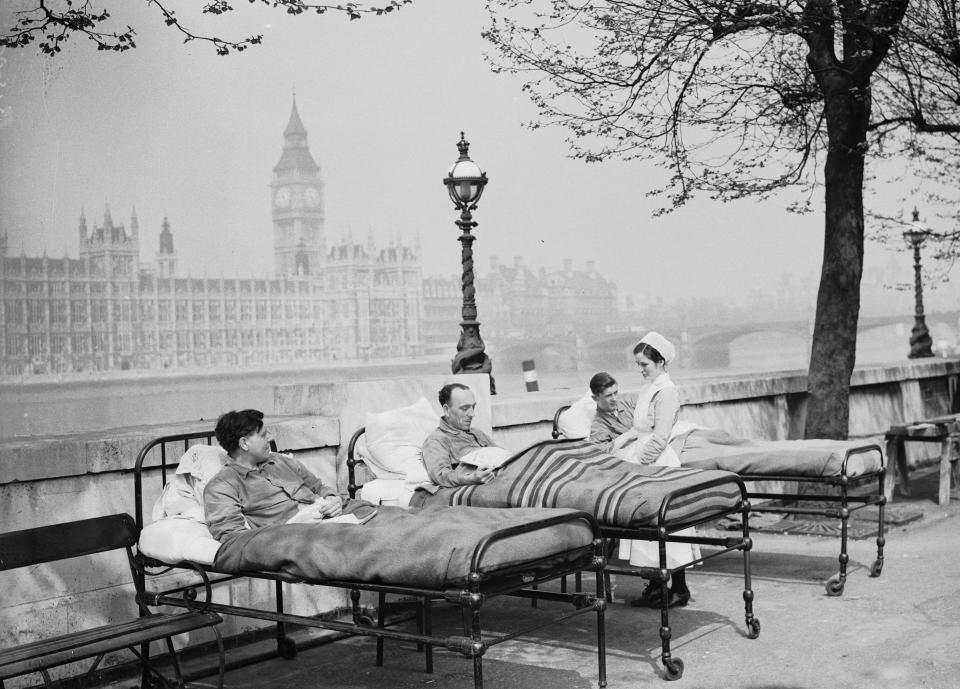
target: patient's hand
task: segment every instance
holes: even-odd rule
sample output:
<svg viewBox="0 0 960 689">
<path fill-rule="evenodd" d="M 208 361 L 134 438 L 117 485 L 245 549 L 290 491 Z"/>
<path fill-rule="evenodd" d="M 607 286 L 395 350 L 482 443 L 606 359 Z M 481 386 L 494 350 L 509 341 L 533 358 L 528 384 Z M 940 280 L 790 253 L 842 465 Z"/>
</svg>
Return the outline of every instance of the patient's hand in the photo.
<svg viewBox="0 0 960 689">
<path fill-rule="evenodd" d="M 332 495 L 319 500 L 315 504 L 319 513 L 324 517 L 332 517 L 340 515 L 342 512 L 342 503 L 339 497 L 340 496 Z"/>
<path fill-rule="evenodd" d="M 493 477 L 494 469 L 490 467 L 478 467 L 473 472 L 473 483 L 482 484 L 488 482 Z"/>
<path fill-rule="evenodd" d="M 342 504 L 339 496 L 328 496 L 328 497 L 316 500 L 314 503 L 304 506 L 293 516 L 286 523 L 290 524 L 303 523 L 314 523 L 322 521 L 323 519 L 337 516 L 342 513 Z"/>
</svg>

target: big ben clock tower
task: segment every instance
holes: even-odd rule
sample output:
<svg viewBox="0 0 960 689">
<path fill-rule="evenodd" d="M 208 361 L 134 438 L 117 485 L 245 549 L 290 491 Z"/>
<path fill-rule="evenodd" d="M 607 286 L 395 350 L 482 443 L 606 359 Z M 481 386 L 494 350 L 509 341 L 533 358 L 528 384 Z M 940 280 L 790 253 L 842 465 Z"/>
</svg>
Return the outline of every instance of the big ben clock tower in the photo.
<svg viewBox="0 0 960 689">
<path fill-rule="evenodd" d="M 294 100 L 288 124 L 284 132 L 284 143 L 281 158 L 274 168 L 271 185 L 275 256 L 275 274 L 279 277 L 303 275 L 317 275 L 326 255 L 326 243 L 324 227 L 323 186 L 319 167 L 312 157 L 307 142 L 307 133 L 302 123 Z"/>
</svg>

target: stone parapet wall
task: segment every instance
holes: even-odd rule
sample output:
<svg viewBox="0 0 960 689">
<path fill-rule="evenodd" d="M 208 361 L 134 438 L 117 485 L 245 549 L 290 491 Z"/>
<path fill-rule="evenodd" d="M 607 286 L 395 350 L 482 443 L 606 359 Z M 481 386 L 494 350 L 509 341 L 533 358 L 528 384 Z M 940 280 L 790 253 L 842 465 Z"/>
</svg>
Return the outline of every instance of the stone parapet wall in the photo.
<svg viewBox="0 0 960 689">
<path fill-rule="evenodd" d="M 739 436 L 768 439 L 802 439 L 805 414 L 806 374 L 789 371 L 677 380 L 683 403 L 680 417 L 703 426 L 722 428 Z M 850 409 L 850 436 L 858 438 L 880 438 L 893 425 L 958 411 L 960 400 L 957 389 L 960 378 L 960 359 L 927 359 L 856 369 L 851 382 Z M 572 402 L 589 393 L 585 391 L 554 391 L 493 398 L 492 414 L 495 438 L 511 449 L 519 449 L 548 436 L 553 417 L 559 406 Z M 635 398 L 640 382 L 638 375 L 619 382 L 621 391 L 627 398 Z M 911 463 L 922 460 L 931 448 L 912 447 Z"/>
</svg>

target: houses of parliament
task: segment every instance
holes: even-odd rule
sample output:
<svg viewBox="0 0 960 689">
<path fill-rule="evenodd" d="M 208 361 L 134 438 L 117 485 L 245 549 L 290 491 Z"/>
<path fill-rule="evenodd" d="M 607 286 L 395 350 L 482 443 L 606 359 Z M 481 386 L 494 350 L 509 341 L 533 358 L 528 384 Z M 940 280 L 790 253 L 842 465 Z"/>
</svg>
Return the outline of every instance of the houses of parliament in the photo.
<svg viewBox="0 0 960 689">
<path fill-rule="evenodd" d="M 79 217 L 79 258 L 10 256 L 6 234 L 0 237 L 0 376 L 142 369 L 193 369 L 217 367 L 314 364 L 417 356 L 451 346 L 457 340 L 461 294 L 459 277 L 423 279 L 418 242 L 378 248 L 373 240 L 329 242 L 324 221 L 324 182 L 307 143 L 307 134 L 294 101 L 270 187 L 273 226 L 275 278 L 192 278 L 178 274 L 175 234 L 165 217 L 154 261 L 142 263 L 139 220 L 134 211 L 127 224 L 115 221 L 108 207 L 100 220 Z M 616 288 L 593 271 L 573 271 L 569 261 L 561 272 L 534 274 L 516 258 L 511 268 L 492 260 L 489 273 L 477 281 L 485 337 L 522 338 L 527 332 L 542 335 L 570 323 L 596 328 L 616 317 Z"/>
</svg>

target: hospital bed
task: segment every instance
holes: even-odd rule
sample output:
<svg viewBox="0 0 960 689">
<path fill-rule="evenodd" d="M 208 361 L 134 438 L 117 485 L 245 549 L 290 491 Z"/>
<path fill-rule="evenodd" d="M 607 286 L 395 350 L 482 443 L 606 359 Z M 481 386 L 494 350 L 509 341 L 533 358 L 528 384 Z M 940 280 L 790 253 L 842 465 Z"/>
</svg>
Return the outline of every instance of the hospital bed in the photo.
<svg viewBox="0 0 960 689">
<path fill-rule="evenodd" d="M 723 470 L 735 473 L 752 487 L 746 497 L 758 502 L 751 502 L 751 512 L 834 517 L 840 521 L 840 538 L 839 571 L 825 581 L 825 592 L 832 597 L 842 595 L 847 580 L 849 559 L 848 548 L 850 517 L 856 511 L 877 505 L 877 555 L 869 570 L 870 577 L 879 577 L 883 569 L 885 540 L 884 523 L 886 462 L 881 446 L 869 441 L 809 440 L 744 440 L 710 429 L 693 430 L 679 455 L 682 466 L 707 470 Z M 562 416 L 571 406 L 563 405 L 554 414 L 552 436 L 561 437 Z M 778 483 L 791 487 L 800 484 L 819 487 L 807 492 L 792 489 L 774 490 L 770 486 Z M 865 487 L 867 492 L 858 492 L 853 489 Z M 875 491 L 868 489 L 871 483 L 877 486 Z"/>
<path fill-rule="evenodd" d="M 377 664 L 382 664 L 384 638 L 416 643 L 425 653 L 426 671 L 432 672 L 434 647 L 445 648 L 472 659 L 475 688 L 483 687 L 482 659 L 488 648 L 546 626 L 588 613 L 595 614 L 599 688 L 606 687 L 604 614 L 605 610 L 602 540 L 593 516 L 577 510 L 487 510 L 459 507 L 417 512 L 382 506 L 366 524 L 306 524 L 271 526 L 247 532 L 221 545 L 211 538 L 203 522 L 185 517 L 191 509 L 147 523 L 146 486 L 168 490 L 176 478 L 185 480 L 177 459 L 199 444 L 213 448 L 212 431 L 163 436 L 150 441 L 140 450 L 134 465 L 135 522 L 142 535 L 135 558 L 137 582 L 147 606 L 165 605 L 275 622 L 278 654 L 289 659 L 297 654 L 297 645 L 287 631 L 291 624 L 377 638 Z M 539 615 L 526 629 L 494 634 L 481 625 L 480 613 L 487 599 L 505 595 L 569 603 L 573 609 L 544 619 Z M 301 584 L 341 588 L 350 591 L 351 620 L 293 614 L 284 609 L 284 584 Z M 208 594 L 198 600 L 197 591 L 215 591 L 219 584 L 249 578 L 273 583 L 275 606 L 271 609 L 218 602 Z M 462 634 L 437 635 L 432 632 L 430 605 L 442 600 L 461 609 L 464 623 Z M 417 600 L 416 630 L 390 624 L 383 615 L 387 595 Z M 586 570 L 595 572 L 596 593 L 545 591 L 545 583 Z M 376 620 L 360 603 L 362 590 L 378 595 Z M 157 576 L 171 572 L 192 573 L 185 582 Z"/>
<path fill-rule="evenodd" d="M 732 472 L 633 466 L 604 453 L 585 441 L 552 440 L 538 443 L 506 458 L 488 483 L 437 490 L 427 497 L 420 493 L 417 502 L 427 505 L 461 505 L 488 508 L 542 508 L 563 507 L 586 511 L 598 520 L 603 537 L 655 541 L 658 545 L 661 566 L 625 569 L 605 568 L 605 574 L 620 573 L 639 576 L 661 587 L 660 625 L 661 657 L 667 679 L 679 679 L 683 673 L 683 661 L 671 654 L 667 582 L 671 573 L 732 551 L 742 552 L 746 633 L 749 638 L 758 638 L 761 624 L 754 614 L 750 566 L 749 503 L 744 482 Z M 421 467 L 412 469 L 409 461 L 387 464 L 384 457 L 374 458 L 365 425 L 352 434 L 346 451 L 350 494 L 382 504 L 407 504 L 413 497 L 411 473 L 426 471 Z M 705 556 L 671 569 L 667 566 L 666 549 L 667 542 L 693 543 L 714 546 Z M 738 536 L 721 538 L 679 532 L 732 515 L 740 517 L 742 529 Z"/>
</svg>

